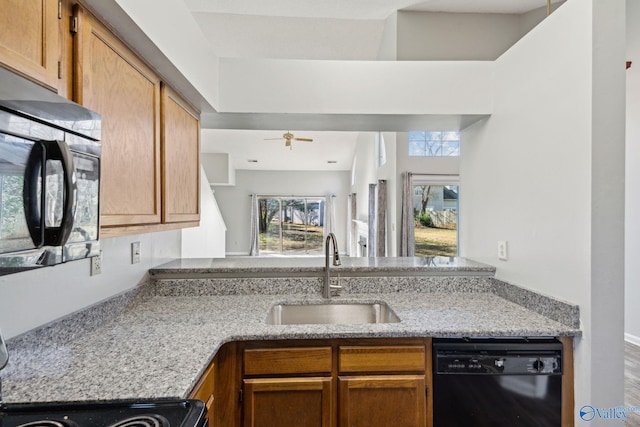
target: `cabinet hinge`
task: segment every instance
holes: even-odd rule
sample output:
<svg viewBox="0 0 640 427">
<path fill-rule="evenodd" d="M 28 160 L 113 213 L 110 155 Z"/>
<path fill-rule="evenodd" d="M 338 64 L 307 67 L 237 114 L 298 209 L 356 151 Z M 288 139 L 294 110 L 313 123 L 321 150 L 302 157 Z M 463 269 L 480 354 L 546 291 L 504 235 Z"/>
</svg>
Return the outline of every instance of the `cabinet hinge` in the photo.
<svg viewBox="0 0 640 427">
<path fill-rule="evenodd" d="M 240 389 L 239 394 L 239 402 L 242 403 L 243 403 L 243 389 Z"/>
<path fill-rule="evenodd" d="M 73 16 L 72 18 L 71 16 L 71 21 L 70 32 L 74 34 L 78 32 L 78 18 L 77 16 Z"/>
<path fill-rule="evenodd" d="M 58 5 L 58 19 L 62 19 L 62 0 L 59 0 Z"/>
<path fill-rule="evenodd" d="M 60 61 L 58 61 L 58 79 L 62 79 L 62 62 Z"/>
</svg>

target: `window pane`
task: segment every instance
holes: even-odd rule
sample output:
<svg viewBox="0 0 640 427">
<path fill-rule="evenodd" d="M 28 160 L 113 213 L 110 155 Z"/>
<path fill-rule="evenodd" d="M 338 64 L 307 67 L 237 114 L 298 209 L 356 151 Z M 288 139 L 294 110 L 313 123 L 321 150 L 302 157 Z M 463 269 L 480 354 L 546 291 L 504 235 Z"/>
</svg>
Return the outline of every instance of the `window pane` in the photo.
<svg viewBox="0 0 640 427">
<path fill-rule="evenodd" d="M 322 254 L 323 232 L 324 199 L 288 198 L 259 198 L 260 220 L 260 253 L 270 254 L 274 253 L 291 255 L 300 254 Z"/>
<path fill-rule="evenodd" d="M 283 221 L 282 225 L 283 241 L 283 245 L 282 252 L 297 252 L 304 251 L 306 226 L 305 225 L 305 206 L 304 199 L 290 199 L 288 200 L 283 200 Z"/>
<path fill-rule="evenodd" d="M 424 141 L 414 140 L 410 140 L 409 143 L 409 156 L 426 156 L 425 147 L 425 143 Z"/>
<path fill-rule="evenodd" d="M 419 132 L 413 131 L 409 133 L 409 156 L 424 156 L 428 157 L 439 156 L 459 156 L 459 132 L 451 131 Z"/>
<path fill-rule="evenodd" d="M 259 219 L 259 248 L 261 252 L 268 253 L 280 253 L 280 201 L 277 199 L 273 199 L 259 198 L 259 205 L 260 214 Z"/>
<path fill-rule="evenodd" d="M 322 199 L 307 199 L 307 222 L 306 245 L 306 251 L 308 254 L 312 253 L 323 254 L 323 239 L 324 209 L 325 201 Z"/>
<path fill-rule="evenodd" d="M 415 223 L 414 232 L 416 256 L 456 256 L 458 251 L 457 246 L 457 222 L 458 186 L 427 185 L 414 185 L 414 207 Z"/>
</svg>

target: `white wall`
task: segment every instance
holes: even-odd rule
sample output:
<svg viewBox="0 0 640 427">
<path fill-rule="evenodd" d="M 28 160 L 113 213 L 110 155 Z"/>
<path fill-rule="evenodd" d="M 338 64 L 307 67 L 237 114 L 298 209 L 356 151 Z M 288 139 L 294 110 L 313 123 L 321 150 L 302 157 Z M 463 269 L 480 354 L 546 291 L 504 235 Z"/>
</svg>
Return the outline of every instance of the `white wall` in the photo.
<svg viewBox="0 0 640 427">
<path fill-rule="evenodd" d="M 368 222 L 368 214 L 369 184 L 373 184 L 377 182 L 375 141 L 375 133 L 365 132 L 359 134 L 355 154 L 355 182 L 351 186 L 350 193 L 356 193 L 357 202 L 356 205 L 357 210 L 356 219 L 364 222 Z"/>
<path fill-rule="evenodd" d="M 235 181 L 235 171 L 232 166 L 231 159 L 231 155 L 228 153 L 201 153 L 200 158 L 201 164 L 209 180 L 209 184 L 215 184 L 219 185 L 228 184 L 234 185 Z"/>
<path fill-rule="evenodd" d="M 426 12 L 410 12 L 398 11 L 397 60 L 494 60 L 509 48 L 521 37 L 519 15 L 513 14 L 436 13 Z"/>
<path fill-rule="evenodd" d="M 622 328 L 623 248 L 624 109 L 623 71 L 624 51 L 624 0 L 570 0 L 496 61 L 496 85 L 492 117 L 464 131 L 461 163 L 460 220 L 462 255 L 497 266 L 498 278 L 580 305 L 583 336 L 576 344 L 576 408 L 583 405 L 606 406 L 623 404 Z M 509 261 L 497 261 L 497 240 L 508 240 Z"/>
<path fill-rule="evenodd" d="M 183 229 L 182 232 L 181 256 L 184 258 L 225 258 L 225 250 L 226 227 L 217 203 L 214 193 L 209 184 L 209 179 L 203 166 L 201 166 L 200 177 L 200 226 Z"/>
<path fill-rule="evenodd" d="M 329 61 L 220 58 L 220 81 L 225 82 L 220 88 L 220 112 L 270 113 L 395 114 L 487 114 L 491 112 L 491 101 L 493 89 L 493 63 L 488 61 L 439 61 L 435 62 L 393 61 Z"/>
<path fill-rule="evenodd" d="M 396 186 L 396 164 L 396 132 L 382 132 L 386 154 L 386 163 L 378 168 L 376 150 L 376 133 L 368 132 L 363 132 L 359 134 L 355 153 L 356 167 L 354 175 L 356 180 L 350 188 L 350 193 L 357 193 L 356 219 L 368 223 L 369 184 L 377 184 L 378 180 L 387 180 L 387 210 L 386 214 L 387 220 L 386 226 L 387 230 L 387 256 L 396 256 L 397 252 L 398 215 L 396 211 L 396 206 L 399 202 L 398 197 L 398 190 Z"/>
<path fill-rule="evenodd" d="M 633 61 L 632 67 L 626 71 L 627 93 L 626 134 L 626 201 L 625 266 L 625 330 L 627 338 L 640 346 L 640 310 L 638 310 L 638 301 L 640 301 L 640 265 L 637 261 L 640 257 L 640 195 L 638 184 L 640 180 L 640 28 L 638 24 L 640 20 L 640 0 L 627 0 L 627 59 Z"/>
<path fill-rule="evenodd" d="M 346 235 L 347 199 L 349 191 L 350 176 L 349 172 L 293 171 L 260 171 L 236 170 L 236 186 L 214 186 L 215 193 L 227 230 L 226 254 L 248 254 L 250 246 L 250 225 L 251 194 L 274 196 L 325 196 L 331 194 L 335 194 L 336 234 L 341 252 L 346 252 Z"/>
<path fill-rule="evenodd" d="M 213 108 L 217 109 L 219 104 L 218 59 L 183 0 L 163 0 L 160 6 L 156 0 L 115 0 L 118 4 L 135 22 L 160 50 L 178 69 L 200 93 Z M 179 31 L 174 30 L 179 27 Z"/>
<path fill-rule="evenodd" d="M 165 232 L 114 238 L 101 240 L 103 255 L 103 274 L 90 277 L 90 263 L 88 259 L 75 261 L 52 267 L 0 277 L 0 328 L 7 339 L 14 336 L 105 299 L 134 287 L 146 277 L 148 269 L 180 256 L 180 231 L 169 231 Z M 136 241 L 141 242 L 141 263 L 131 265 L 131 243 Z"/>
<path fill-rule="evenodd" d="M 386 152 L 386 163 L 377 169 L 377 178 L 382 179 L 387 181 L 387 206 L 386 217 L 387 221 L 386 225 L 387 231 L 387 256 L 397 256 L 398 214 L 395 207 L 400 205 L 399 194 L 396 183 L 397 183 L 396 138 L 397 133 L 383 132 L 382 135 L 384 140 Z"/>
<path fill-rule="evenodd" d="M 395 60 L 397 57 L 397 19 L 398 13 L 394 12 L 385 20 L 384 27 L 377 58 L 379 60 Z"/>
<path fill-rule="evenodd" d="M 520 31 L 522 36 L 527 33 L 547 17 L 547 8 L 548 7 L 544 6 L 519 15 L 520 23 Z M 564 4 L 564 0 L 552 4 L 552 13 L 558 8 Z"/>
</svg>

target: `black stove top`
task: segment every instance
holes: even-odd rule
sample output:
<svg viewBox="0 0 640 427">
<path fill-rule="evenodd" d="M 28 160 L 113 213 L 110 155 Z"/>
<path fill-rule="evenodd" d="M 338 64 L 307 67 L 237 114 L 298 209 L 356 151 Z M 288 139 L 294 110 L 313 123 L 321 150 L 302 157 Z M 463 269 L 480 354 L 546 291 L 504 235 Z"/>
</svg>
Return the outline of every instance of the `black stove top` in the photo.
<svg viewBox="0 0 640 427">
<path fill-rule="evenodd" d="M 203 427 L 205 423 L 206 408 L 203 402 L 196 400 L 157 400 L 155 401 L 127 401 L 93 402 L 52 403 L 24 404 L 8 404 L 0 409 L 0 427 Z"/>
</svg>

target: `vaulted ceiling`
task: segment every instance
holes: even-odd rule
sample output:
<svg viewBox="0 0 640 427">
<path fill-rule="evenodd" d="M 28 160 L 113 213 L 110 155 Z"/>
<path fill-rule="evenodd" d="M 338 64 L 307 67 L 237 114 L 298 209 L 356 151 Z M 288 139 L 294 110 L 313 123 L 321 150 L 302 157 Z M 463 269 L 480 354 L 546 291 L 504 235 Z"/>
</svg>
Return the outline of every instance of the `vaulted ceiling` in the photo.
<svg viewBox="0 0 640 427">
<path fill-rule="evenodd" d="M 386 19 L 396 11 L 518 14 L 546 6 L 548 0 L 429 0 L 425 1 L 403 0 L 184 0 L 214 52 L 220 57 L 332 60 L 376 60 L 383 34 Z M 328 156 L 312 168 L 326 170 L 348 170 L 355 150 L 357 134 L 352 132 L 314 132 L 312 146 L 300 146 L 282 153 L 282 144 L 266 143 L 263 139 L 287 131 L 245 131 L 209 130 L 203 134 L 203 152 L 229 152 L 236 163 L 235 167 L 246 169 L 305 169 L 306 159 L 317 158 L 318 149 L 340 160 L 339 165 L 326 163 Z M 258 164 L 246 161 L 261 158 Z M 297 128 L 298 133 L 310 134 Z"/>
</svg>

